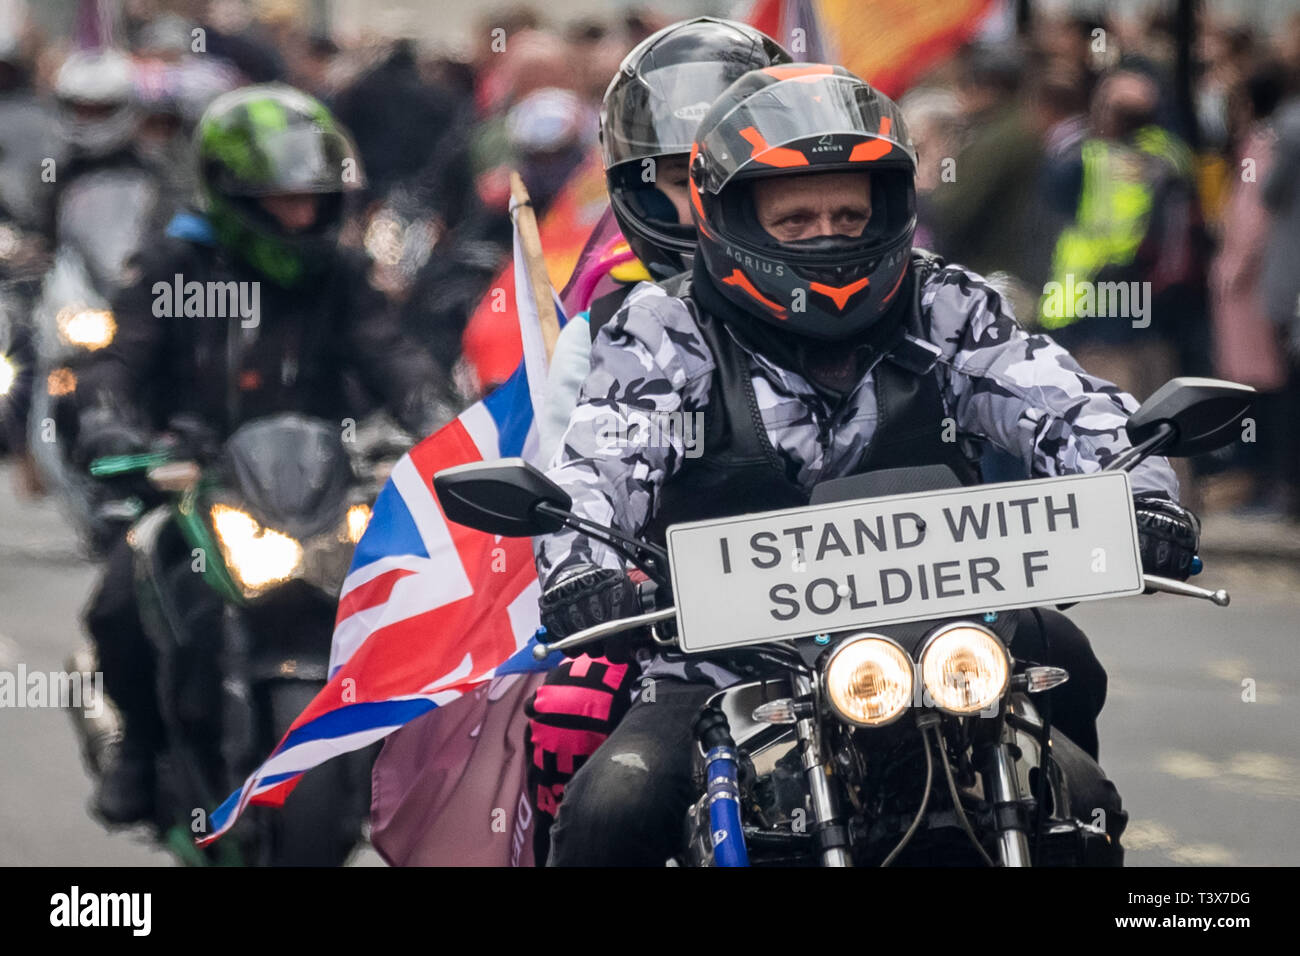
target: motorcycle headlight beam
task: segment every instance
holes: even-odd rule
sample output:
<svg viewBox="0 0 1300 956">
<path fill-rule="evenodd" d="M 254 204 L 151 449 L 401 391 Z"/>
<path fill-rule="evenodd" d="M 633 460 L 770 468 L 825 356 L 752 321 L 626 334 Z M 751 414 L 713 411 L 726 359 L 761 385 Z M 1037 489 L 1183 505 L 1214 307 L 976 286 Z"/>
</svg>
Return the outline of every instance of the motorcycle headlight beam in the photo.
<svg viewBox="0 0 1300 956">
<path fill-rule="evenodd" d="M 353 544 L 359 543 L 368 525 L 372 512 L 371 508 L 368 504 L 363 503 L 350 506 L 346 514 L 345 523 L 346 527 L 345 536 L 347 540 Z"/>
<path fill-rule="evenodd" d="M 211 520 L 228 567 L 247 596 L 252 597 L 274 584 L 287 580 L 302 567 L 303 547 L 292 537 L 262 526 L 250 515 L 240 509 L 218 503 L 212 505 L 210 512 Z"/>
<path fill-rule="evenodd" d="M 65 366 L 50 371 L 46 380 L 46 388 L 49 395 L 57 398 L 69 395 L 76 391 L 77 385 L 77 378 L 75 372 Z"/>
<path fill-rule="evenodd" d="M 1011 670 L 1009 654 L 1001 640 L 987 628 L 968 622 L 960 622 L 939 627 L 926 638 L 920 654 L 920 674 L 925 691 L 938 709 L 956 715 L 970 715 L 986 710 L 1000 700 L 1007 688 Z"/>
<path fill-rule="evenodd" d="M 7 396 L 12 388 L 17 378 L 17 368 L 14 362 L 8 355 L 0 354 L 0 398 Z"/>
<path fill-rule="evenodd" d="M 912 702 L 915 677 L 912 661 L 906 652 L 894 641 L 880 635 L 866 634 L 851 637 L 839 645 L 827 662 L 824 673 L 824 686 L 831 706 L 840 717 L 856 726 L 875 727 L 888 724 L 903 714 Z"/>
<path fill-rule="evenodd" d="M 112 311 L 104 309 L 83 309 L 65 308 L 56 315 L 56 324 L 59 336 L 65 344 L 84 348 L 90 351 L 96 351 L 110 345 L 114 338 L 117 328 L 115 318 Z"/>
</svg>

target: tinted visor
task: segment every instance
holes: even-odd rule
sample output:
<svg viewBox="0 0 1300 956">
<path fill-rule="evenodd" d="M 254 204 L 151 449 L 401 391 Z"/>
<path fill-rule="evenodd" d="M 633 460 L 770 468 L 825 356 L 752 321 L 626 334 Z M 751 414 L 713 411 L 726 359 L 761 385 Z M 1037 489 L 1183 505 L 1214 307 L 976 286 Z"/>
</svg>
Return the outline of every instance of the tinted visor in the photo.
<svg viewBox="0 0 1300 956">
<path fill-rule="evenodd" d="M 606 169 L 630 160 L 670 153 L 689 153 L 699 124 L 718 95 L 752 67 L 747 63 L 701 62 L 674 64 L 623 78 L 607 93 L 602 110 L 602 151 Z"/>
<path fill-rule="evenodd" d="M 701 140 L 701 188 L 715 194 L 744 166 L 746 175 L 796 172 L 804 168 L 842 165 L 847 168 L 860 161 L 865 171 L 885 164 L 915 169 L 915 157 L 899 108 L 852 77 L 826 74 L 784 80 L 756 91 L 715 122 Z M 854 153 L 866 135 L 896 144 L 893 158 L 882 144 Z"/>
<path fill-rule="evenodd" d="M 633 216 L 665 234 L 693 242 L 695 234 L 693 221 L 688 214 L 682 219 L 669 196 L 669 190 L 679 191 L 684 201 L 690 187 L 684 152 L 670 156 L 663 156 L 628 162 L 609 170 L 607 181 L 610 192 L 622 202 Z M 668 190 L 660 190 L 658 179 L 666 176 Z"/>
<path fill-rule="evenodd" d="M 248 159 L 249 167 L 247 173 L 237 176 L 223 165 L 217 168 L 215 185 L 218 190 L 229 196 L 261 196 L 280 193 L 318 193 L 339 192 L 360 187 L 359 162 L 355 148 L 347 137 L 340 132 L 323 130 L 313 123 L 303 123 L 260 134 Z M 352 160 L 358 175 L 345 178 L 345 160 Z"/>
</svg>

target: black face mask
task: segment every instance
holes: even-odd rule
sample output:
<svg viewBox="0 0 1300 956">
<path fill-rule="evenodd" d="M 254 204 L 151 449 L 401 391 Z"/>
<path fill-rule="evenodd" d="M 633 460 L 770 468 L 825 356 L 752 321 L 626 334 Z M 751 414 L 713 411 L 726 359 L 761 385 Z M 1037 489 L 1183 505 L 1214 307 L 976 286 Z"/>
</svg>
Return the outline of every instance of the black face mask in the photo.
<svg viewBox="0 0 1300 956">
<path fill-rule="evenodd" d="M 801 239 L 779 242 L 780 247 L 790 249 L 797 252 L 816 253 L 850 253 L 863 244 L 863 236 L 848 236 L 835 234 L 827 236 L 817 236 Z"/>
<path fill-rule="evenodd" d="M 910 306 L 914 271 L 910 268 L 889 314 L 857 339 L 848 341 L 822 342 L 781 332 L 778 328 L 749 314 L 735 305 L 718 290 L 714 280 L 704 266 L 702 257 L 696 257 L 692 273 L 691 294 L 702 309 L 725 325 L 743 345 L 781 367 L 795 372 L 809 381 L 828 402 L 835 404 L 843 400 L 862 378 L 866 368 L 876 355 L 891 348 L 902 335 L 906 308 Z"/>
<path fill-rule="evenodd" d="M 1122 141 L 1127 141 L 1143 128 L 1153 124 L 1155 120 L 1154 112 L 1146 109 L 1138 108 L 1117 108 L 1114 114 L 1114 121 L 1117 138 Z"/>
</svg>

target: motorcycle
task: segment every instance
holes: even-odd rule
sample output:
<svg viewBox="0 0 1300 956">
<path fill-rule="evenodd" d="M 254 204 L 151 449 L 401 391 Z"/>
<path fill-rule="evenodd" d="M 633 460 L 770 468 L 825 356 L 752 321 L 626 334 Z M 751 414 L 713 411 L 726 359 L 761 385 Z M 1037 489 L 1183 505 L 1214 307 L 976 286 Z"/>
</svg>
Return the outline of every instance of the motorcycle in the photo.
<svg viewBox="0 0 1300 956">
<path fill-rule="evenodd" d="M 0 130 L 5 131 L 0 144 L 0 451 L 25 459 L 27 414 L 30 400 L 34 357 L 30 321 L 42 277 L 50 266 L 50 255 L 40 231 L 42 190 L 34 188 L 34 171 L 41 170 L 43 158 L 53 155 L 52 118 L 32 93 L 12 90 L 0 94 Z"/>
<path fill-rule="evenodd" d="M 26 324 L 27 310 L 22 293 L 13 281 L 0 279 L 0 453 L 23 455 L 26 447 L 26 418 L 31 390 L 31 372 L 32 356 L 29 331 Z"/>
<path fill-rule="evenodd" d="M 196 849 L 193 840 L 207 830 L 202 808 L 216 807 L 264 759 L 326 683 L 337 596 L 385 475 L 381 460 L 390 454 L 383 432 L 348 450 L 331 423 L 284 413 L 244 424 L 217 450 L 198 428 L 174 422 L 181 439 L 151 452 L 97 459 L 90 467 L 95 478 L 120 480 L 143 475 L 164 501 L 146 511 L 129 531 L 142 622 L 157 657 L 157 696 L 166 731 L 158 766 L 153 836 L 186 864 L 341 865 L 361 838 L 368 811 L 370 750 L 334 759 L 305 775 L 281 811 L 255 810 L 252 820 L 209 849 Z M 87 766 L 94 777 L 102 774 L 121 738 L 120 717 L 107 700 L 97 720 L 72 711 Z M 88 650 L 68 664 L 71 670 L 94 671 L 93 653 Z"/>
<path fill-rule="evenodd" d="M 105 169 L 85 174 L 68 186 L 58 207 L 56 230 L 59 242 L 32 314 L 34 382 L 27 422 L 29 447 L 42 482 L 58 494 L 64 509 L 90 554 L 101 554 L 140 513 L 122 509 L 122 503 L 103 500 L 99 487 L 71 462 L 69 452 L 77 438 L 77 417 L 74 399 L 80 370 L 91 355 L 113 343 L 118 325 L 110 305 L 113 297 L 129 280 L 129 264 L 150 231 L 158 211 L 161 193 L 156 179 L 145 170 L 126 167 Z"/>
<path fill-rule="evenodd" d="M 685 866 L 796 865 L 1093 865 L 1116 860 L 1115 836 L 1077 794 L 1100 767 L 1053 729 L 1043 693 L 1070 678 L 1064 669 L 1014 657 L 1009 649 L 1021 619 L 1034 608 L 1157 591 L 1229 604 L 1229 594 L 1142 572 L 1128 471 L 1150 455 L 1190 456 L 1222 447 L 1238 436 L 1254 390 L 1211 379 L 1181 378 L 1164 385 L 1126 424 L 1132 446 L 1097 474 L 963 487 L 946 465 L 882 470 L 819 484 L 808 507 L 674 525 L 665 533 L 666 548 L 574 515 L 568 494 L 522 460 L 463 465 L 435 475 L 434 487 L 447 519 L 502 536 L 535 536 L 568 528 L 602 541 L 649 576 L 639 588 L 643 613 L 533 647 L 537 660 L 642 628 L 661 654 L 717 662 L 742 678 L 709 698 L 694 724 L 696 798 L 689 809 L 680 848 L 667 864 Z M 774 542 L 793 531 L 799 546 L 785 556 Z"/>
<path fill-rule="evenodd" d="M 40 275 L 49 263 L 41 238 L 9 215 L 0 202 L 0 451 L 20 455 L 25 453 L 26 422 L 31 390 L 33 355 L 29 320 L 38 289 Z"/>
</svg>

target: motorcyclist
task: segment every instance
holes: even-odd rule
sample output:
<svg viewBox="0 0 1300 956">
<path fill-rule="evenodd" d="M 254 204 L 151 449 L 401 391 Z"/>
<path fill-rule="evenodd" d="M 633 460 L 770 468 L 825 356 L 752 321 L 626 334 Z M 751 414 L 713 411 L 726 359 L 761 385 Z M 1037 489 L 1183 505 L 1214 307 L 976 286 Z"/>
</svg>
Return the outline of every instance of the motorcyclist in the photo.
<svg viewBox="0 0 1300 956">
<path fill-rule="evenodd" d="M 138 279 L 113 302 L 119 333 L 82 372 L 76 393 L 80 426 L 75 455 L 82 465 L 102 455 L 136 451 L 178 419 L 200 423 L 217 442 L 250 418 L 290 411 L 345 423 L 358 414 L 346 385 L 354 374 L 367 392 L 383 400 L 404 428 L 421 437 L 450 417 L 443 380 L 429 356 L 402 336 L 380 293 L 368 287 L 362 257 L 338 246 L 336 235 L 344 214 L 345 194 L 362 185 L 362 171 L 350 137 L 318 100 L 285 85 L 248 86 L 221 96 L 207 109 L 195 133 L 204 211 L 178 214 L 162 239 L 140 255 L 134 266 Z M 153 656 L 142 632 L 132 581 L 131 552 L 123 541 L 109 553 L 106 571 L 85 615 L 105 677 L 105 689 L 122 711 L 126 725 L 120 757 L 103 777 L 95 806 L 109 823 L 131 822 L 149 814 L 153 794 L 154 758 L 163 730 L 154 695 Z M 176 282 L 188 289 L 237 290 L 255 309 L 209 314 L 203 305 L 176 313 Z"/>
<path fill-rule="evenodd" d="M 1129 445 L 1123 425 L 1137 403 L 1112 385 L 1088 375 L 1050 338 L 1021 331 L 1003 299 L 980 276 L 913 248 L 915 155 L 900 113 L 891 101 L 842 68 L 805 63 L 757 70 L 737 81 L 714 103 L 696 133 L 690 195 L 700 241 L 689 279 L 663 284 L 628 302 L 594 338 L 589 375 L 549 475 L 572 496 L 574 512 L 632 535 L 656 538 L 671 522 L 804 505 L 818 481 L 879 468 L 945 464 L 967 483 L 978 482 L 978 448 L 987 441 L 1020 458 L 1034 477 L 1094 472 Z M 655 680 L 653 701 L 639 697 L 607 741 L 571 780 L 551 834 L 550 864 L 660 864 L 676 850 L 690 797 L 691 721 L 710 692 L 737 679 L 725 665 L 640 652 L 642 680 Z M 639 610 L 628 573 L 609 547 L 567 530 L 536 540 L 542 620 L 553 639 Z M 1017 656 L 1058 664 L 1070 670 L 1071 681 L 1052 691 L 1060 754 L 1077 746 L 1096 756 L 1095 718 L 1105 698 L 1105 674 L 1083 634 L 1062 614 L 1037 610 L 1012 647 Z M 1196 518 L 1176 504 L 1177 482 L 1166 460 L 1151 457 L 1132 472 L 1145 570 L 1185 579 L 1199 535 Z M 680 431 L 644 428 L 653 415 L 700 411 L 706 423 L 699 457 L 686 458 Z M 1125 821 L 1113 786 L 1103 779 L 1088 792 L 1116 841 Z M 660 442 L 620 440 L 635 423 Z M 955 426 L 957 441 L 942 440 L 947 422 Z"/>
<path fill-rule="evenodd" d="M 33 88 L 31 66 L 20 44 L 22 16 L 0 27 L 0 448 L 17 459 L 17 488 L 34 495 L 41 487 L 26 442 L 26 422 L 30 408 L 35 350 L 29 316 L 40 293 L 41 277 L 50 263 L 49 246 L 40 232 L 42 209 L 32 182 L 41 159 L 53 151 L 51 111 Z"/>
<path fill-rule="evenodd" d="M 132 62 L 128 56 L 116 49 L 73 51 L 62 64 L 55 78 L 56 131 L 60 149 L 51 189 L 45 191 L 44 230 L 52 241 L 58 241 L 59 217 L 64 197 L 81 178 L 106 170 L 137 170 L 154 177 L 158 173 L 137 149 L 137 138 L 144 116 L 138 99 Z M 165 217 L 165 211 L 155 210 L 158 217 Z"/>
<path fill-rule="evenodd" d="M 631 256 L 610 255 L 612 286 L 566 324 L 554 350 L 546 392 L 546 404 L 539 423 L 544 457 L 557 445 L 578 398 L 578 391 L 588 372 L 592 337 L 618 310 L 642 279 L 663 279 L 680 273 L 689 266 L 696 230 L 690 218 L 687 161 L 695 127 L 712 100 L 748 69 L 793 62 L 785 50 L 764 34 L 744 24 L 702 16 L 674 24 L 648 37 L 627 55 L 607 89 L 601 109 L 600 143 L 612 210 Z M 627 711 L 638 670 L 634 665 L 585 655 L 556 667 L 529 703 L 529 790 L 538 811 L 535 858 L 546 860 L 549 826 L 567 783 Z"/>
</svg>

